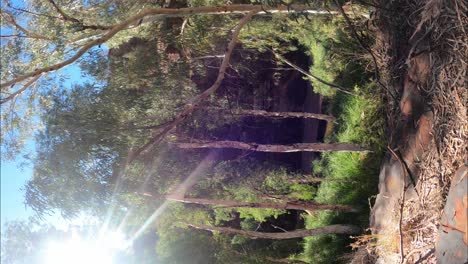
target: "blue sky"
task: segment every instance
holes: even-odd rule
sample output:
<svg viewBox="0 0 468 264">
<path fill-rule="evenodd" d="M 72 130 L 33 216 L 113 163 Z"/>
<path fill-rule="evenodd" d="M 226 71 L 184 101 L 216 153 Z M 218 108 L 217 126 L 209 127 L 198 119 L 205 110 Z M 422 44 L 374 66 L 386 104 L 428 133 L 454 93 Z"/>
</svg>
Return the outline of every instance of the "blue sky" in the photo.
<svg viewBox="0 0 468 264">
<path fill-rule="evenodd" d="M 16 160 L 7 162 L 2 161 L 0 170 L 1 186 L 1 206 L 0 210 L 1 214 L 1 226 L 3 226 L 6 220 L 26 220 L 33 215 L 33 211 L 29 208 L 25 208 L 24 201 L 24 193 L 21 189 L 28 180 L 32 177 L 33 171 L 32 164 L 26 163 L 28 165 L 20 167 L 20 166 L 25 160 L 18 156 Z M 66 87 L 70 87 L 74 84 L 80 84 L 91 79 L 82 77 L 80 68 L 76 65 L 71 65 L 57 73 L 70 77 L 62 84 Z M 56 215 L 47 219 L 46 221 L 55 225 L 60 225 L 64 223 L 64 221 L 60 216 Z M 34 139 L 31 139 L 26 146 L 27 150 L 34 152 L 35 148 Z"/>
<path fill-rule="evenodd" d="M 20 189 L 22 188 L 24 184 L 32 176 L 32 168 L 29 166 L 22 169 L 18 168 L 18 164 L 22 161 L 18 160 L 15 162 L 2 162 L 1 167 L 1 221 L 2 227 L 6 220 L 27 219 L 32 214 L 31 210 L 25 207 L 23 193 Z"/>
<path fill-rule="evenodd" d="M 3 226 L 6 220 L 25 220 L 33 214 L 32 210 L 24 206 L 24 193 L 21 189 L 28 180 L 31 179 L 33 172 L 32 164 L 29 163 L 27 166 L 19 167 L 25 160 L 19 157 L 14 161 L 4 162 L 1 163 L 0 177 L 1 179 L 1 206 L 0 210 L 1 218 L 1 226 Z M 68 88 L 75 84 L 81 84 L 85 82 L 91 82 L 92 80 L 89 76 L 83 77 L 81 70 L 77 64 L 73 64 L 66 67 L 55 73 L 50 73 L 56 75 L 63 75 L 68 78 L 62 83 L 65 88 Z M 58 216 L 54 216 L 47 219 L 47 222 L 59 225 L 63 224 L 65 221 Z M 34 140 L 32 137 L 27 145 L 27 151 L 33 153 L 35 149 Z M 12 0 L 11 2 L 14 6 L 21 7 L 25 7 L 25 3 L 21 0 Z M 107 48 L 103 44 L 99 49 L 103 52 L 107 52 Z M 6 33 L 4 28 L 1 33 Z M 24 23 L 26 21 L 20 21 Z"/>
</svg>

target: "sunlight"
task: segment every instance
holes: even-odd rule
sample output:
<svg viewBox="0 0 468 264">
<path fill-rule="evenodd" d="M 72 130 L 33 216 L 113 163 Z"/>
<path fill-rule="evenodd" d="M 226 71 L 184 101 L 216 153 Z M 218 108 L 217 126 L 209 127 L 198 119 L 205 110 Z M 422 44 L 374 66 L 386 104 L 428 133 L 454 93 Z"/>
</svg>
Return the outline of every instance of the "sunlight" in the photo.
<svg viewBox="0 0 468 264">
<path fill-rule="evenodd" d="M 124 235 L 118 232 L 111 232 L 101 238 L 95 239 L 84 239 L 74 233 L 71 239 L 64 241 L 52 241 L 49 243 L 45 252 L 44 260 L 46 264 L 60 264 L 64 263 L 75 264 L 112 264 L 114 256 L 119 249 L 122 249 L 127 244 L 125 240 Z"/>
</svg>

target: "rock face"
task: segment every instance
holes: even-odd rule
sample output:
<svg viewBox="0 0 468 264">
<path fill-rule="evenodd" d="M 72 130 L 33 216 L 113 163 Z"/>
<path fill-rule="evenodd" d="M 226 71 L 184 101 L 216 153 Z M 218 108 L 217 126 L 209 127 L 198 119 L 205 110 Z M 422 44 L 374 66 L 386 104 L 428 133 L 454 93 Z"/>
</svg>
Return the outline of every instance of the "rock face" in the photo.
<svg viewBox="0 0 468 264">
<path fill-rule="evenodd" d="M 428 77 L 427 66 L 429 54 L 423 53 L 411 59 L 410 66 L 405 76 L 402 89 L 403 93 L 400 103 L 401 114 L 394 141 L 390 143 L 392 147 L 383 163 L 379 178 L 379 191 L 370 218 L 370 227 L 373 234 L 377 236 L 380 244 L 385 245 L 381 250 L 389 251 L 384 254 L 379 254 L 380 258 L 377 263 L 399 263 L 401 258 L 400 247 L 402 202 L 418 199 L 415 187 L 419 172 L 418 164 L 427 150 L 432 138 L 431 132 L 433 120 L 433 114 L 426 104 L 418 86 L 426 85 Z"/>
<path fill-rule="evenodd" d="M 439 264 L 461 264 L 468 263 L 468 221 L 467 217 L 468 207 L 468 168 L 463 165 L 455 174 L 453 178 L 442 217 L 438 235 L 438 239 L 436 242 L 436 256 Z"/>
</svg>

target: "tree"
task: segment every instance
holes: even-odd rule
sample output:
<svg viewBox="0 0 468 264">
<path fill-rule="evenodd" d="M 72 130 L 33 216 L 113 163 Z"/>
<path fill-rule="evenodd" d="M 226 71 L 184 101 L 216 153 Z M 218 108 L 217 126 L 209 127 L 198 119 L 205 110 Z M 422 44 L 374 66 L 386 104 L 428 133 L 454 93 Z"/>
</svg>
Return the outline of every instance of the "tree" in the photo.
<svg viewBox="0 0 468 264">
<path fill-rule="evenodd" d="M 291 145 L 270 145 L 264 144 L 248 143 L 236 141 L 214 141 L 192 140 L 195 142 L 188 143 L 178 142 L 173 144 L 180 148 L 185 149 L 214 148 L 230 148 L 263 152 L 281 152 L 286 153 L 307 151 L 308 152 L 342 151 L 357 152 L 366 152 L 366 150 L 359 146 L 354 144 L 342 143 L 298 143 Z"/>
<path fill-rule="evenodd" d="M 290 231 L 279 233 L 268 233 L 245 230 L 242 230 L 225 227 L 210 226 L 187 223 L 187 225 L 197 229 L 200 229 L 212 232 L 222 232 L 220 233 L 239 235 L 245 236 L 254 239 L 285 239 L 300 238 L 310 236 L 322 235 L 327 234 L 340 234 L 355 235 L 361 233 L 362 231 L 360 227 L 349 225 L 332 225 L 318 228 L 314 229 L 309 229 Z"/>
<path fill-rule="evenodd" d="M 313 10 L 306 6 L 281 6 L 274 7 L 255 5 L 204 6 L 180 8 L 162 8 L 152 6 L 141 10 L 139 5 L 132 3 L 118 3 L 113 6 L 111 2 L 105 2 L 98 1 L 90 8 L 83 3 L 75 2 L 67 4 L 50 0 L 41 0 L 30 4 L 28 8 L 16 7 L 7 1 L 6 9 L 2 9 L 2 16 L 8 28 L 13 34 L 2 36 L 9 41 L 2 47 L 2 69 L 9 69 L 9 71 L 2 70 L 0 89 L 2 95 L 1 104 L 3 108 L 6 103 L 14 104 L 18 95 L 26 92 L 48 74 L 59 70 L 83 58 L 88 51 L 92 51 L 103 43 L 117 45 L 124 39 L 122 32 L 134 34 L 149 22 L 155 23 L 159 20 L 175 17 L 209 14 L 224 14 L 253 13 L 242 20 L 230 46 L 234 47 L 240 29 L 254 14 L 289 11 L 312 14 L 327 15 L 335 13 Z M 11 119 L 5 114 L 2 123 L 3 131 L 13 131 L 25 138 L 32 133 L 24 128 L 29 125 L 26 121 L 32 122 L 31 116 L 26 115 L 22 118 Z M 185 108 L 163 132 L 135 151 L 130 160 L 157 142 L 189 115 L 194 111 L 189 103 Z M 6 141 L 2 140 L 3 144 L 9 146 L 8 150 L 17 154 L 24 144 L 20 141 L 15 141 L 12 135 Z M 216 82 L 213 88 L 194 100 L 196 106 L 218 88 Z M 39 87 L 44 87 L 46 92 L 51 91 L 45 83 L 39 83 Z M 223 79 L 224 71 L 221 66 L 218 83 Z M 21 26 L 17 21 L 28 21 L 26 26 Z M 37 96 L 35 93 L 30 93 L 32 103 Z M 12 115 L 17 115 L 22 111 L 15 111 L 11 106 Z M 229 62 L 229 54 L 226 55 L 223 65 Z M 33 114 L 35 110 L 29 106 L 28 111 Z M 42 96 L 42 100 L 47 104 L 47 97 Z M 128 16 L 129 12 L 136 12 L 133 16 Z M 13 133 L 2 133 L 2 135 L 10 135 Z M 51 49 L 51 53 L 42 51 Z M 22 88 L 16 88 L 17 83 Z M 35 28 L 37 32 L 30 29 Z"/>
<path fill-rule="evenodd" d="M 241 109 L 231 109 L 231 113 L 235 115 L 239 115 L 259 117 L 276 118 L 303 118 L 323 120 L 330 122 L 337 120 L 333 116 L 322 114 L 311 113 L 299 112 L 270 112 L 263 110 L 259 110 L 251 109 L 253 110 Z M 213 109 L 223 111 L 229 111 L 221 108 L 211 108 L 210 106 L 209 110 Z"/>
<path fill-rule="evenodd" d="M 223 207 L 239 207 L 256 208 L 260 209 L 265 208 L 273 209 L 292 210 L 314 211 L 319 210 L 327 210 L 349 212 L 355 212 L 356 210 L 348 206 L 338 205 L 316 204 L 316 203 L 300 201 L 281 201 L 281 200 L 276 203 L 258 202 L 247 202 L 224 200 L 218 200 L 198 198 L 192 198 L 172 196 L 170 195 L 165 197 L 167 200 L 180 202 L 184 203 L 205 205 L 209 205 Z"/>
</svg>

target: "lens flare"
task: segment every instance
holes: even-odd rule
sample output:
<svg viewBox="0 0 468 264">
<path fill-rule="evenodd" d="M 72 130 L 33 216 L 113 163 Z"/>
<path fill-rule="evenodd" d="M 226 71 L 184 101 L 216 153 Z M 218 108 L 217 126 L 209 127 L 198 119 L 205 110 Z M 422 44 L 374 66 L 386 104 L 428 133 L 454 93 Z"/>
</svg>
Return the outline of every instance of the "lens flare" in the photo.
<svg viewBox="0 0 468 264">
<path fill-rule="evenodd" d="M 61 264 L 65 263 L 72 264 L 81 264 L 85 263 L 90 264 L 113 264 L 114 256 L 118 250 L 122 249 L 127 243 L 123 234 L 116 232 L 110 232 L 103 237 L 96 239 L 82 239 L 79 235 L 73 234 L 71 239 L 64 241 L 51 241 L 46 248 L 44 259 L 46 264 Z"/>
</svg>

